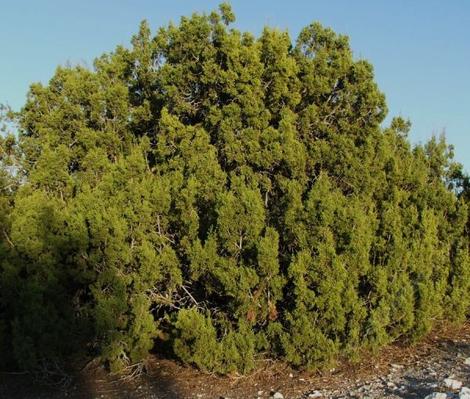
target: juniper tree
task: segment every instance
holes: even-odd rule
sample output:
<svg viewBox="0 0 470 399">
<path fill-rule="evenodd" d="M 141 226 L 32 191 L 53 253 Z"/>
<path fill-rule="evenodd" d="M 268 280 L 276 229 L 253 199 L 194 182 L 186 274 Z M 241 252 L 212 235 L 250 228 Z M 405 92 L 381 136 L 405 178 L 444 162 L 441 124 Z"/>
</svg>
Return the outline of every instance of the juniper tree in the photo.
<svg viewBox="0 0 470 399">
<path fill-rule="evenodd" d="M 398 338 L 414 340 L 429 331 L 436 319 L 464 320 L 470 312 L 468 218 L 468 181 L 444 139 L 432 139 L 425 145 L 412 146 L 407 137 L 411 124 L 398 117 L 382 128 L 387 111 L 384 94 L 378 89 L 370 63 L 354 57 L 347 38 L 315 22 L 303 29 L 294 43 L 287 32 L 266 27 L 258 37 L 231 27 L 235 17 L 227 3 L 217 12 L 193 15 L 153 32 L 145 21 L 127 48 L 121 46 L 95 60 L 94 67 L 59 67 L 48 84 L 32 84 L 24 107 L 17 113 L 18 145 L 2 138 L 1 148 L 15 148 L 15 174 L 7 173 L 4 154 L 0 160 L 0 219 L 3 231 L 0 240 L 1 321 L 0 344 L 18 366 L 33 369 L 52 360 L 59 361 L 84 352 L 99 357 L 113 370 L 120 370 L 145 358 L 151 350 L 174 353 L 180 360 L 205 370 L 223 373 L 251 371 L 261 355 L 284 359 L 295 366 L 314 368 L 334 361 L 337 356 L 357 357 L 362 349 L 375 349 Z"/>
</svg>

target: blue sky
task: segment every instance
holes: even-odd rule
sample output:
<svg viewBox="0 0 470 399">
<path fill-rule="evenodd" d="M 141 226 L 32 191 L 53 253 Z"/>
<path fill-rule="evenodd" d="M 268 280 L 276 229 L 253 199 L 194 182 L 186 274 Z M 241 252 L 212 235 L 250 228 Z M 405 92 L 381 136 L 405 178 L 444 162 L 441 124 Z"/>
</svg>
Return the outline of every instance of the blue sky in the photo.
<svg viewBox="0 0 470 399">
<path fill-rule="evenodd" d="M 470 0 L 439 1 L 435 0 L 327 0 L 294 0 L 284 1 L 262 0 L 241 1 L 233 0 L 231 4 L 237 16 L 236 28 L 258 34 L 265 24 L 288 30 L 294 40 L 301 28 L 313 21 L 319 21 L 339 32 L 349 35 L 355 56 L 368 59 L 375 67 L 376 79 L 386 95 L 390 116 L 399 115 L 410 119 L 413 124 L 411 138 L 413 142 L 424 142 L 433 134 L 438 134 L 445 130 L 448 141 L 455 145 L 456 159 L 465 165 L 466 170 L 470 173 Z M 23 104 L 29 84 L 36 81 L 47 82 L 58 64 L 77 63 L 91 65 L 94 58 L 104 52 L 110 51 L 118 44 L 128 45 L 131 35 L 135 33 L 141 20 L 146 18 L 154 30 L 160 26 L 196 11 L 209 11 L 217 7 L 220 1 L 198 0 L 83 0 L 79 1 L 53 0 L 0 0 L 0 103 L 7 103 L 17 109 Z"/>
</svg>

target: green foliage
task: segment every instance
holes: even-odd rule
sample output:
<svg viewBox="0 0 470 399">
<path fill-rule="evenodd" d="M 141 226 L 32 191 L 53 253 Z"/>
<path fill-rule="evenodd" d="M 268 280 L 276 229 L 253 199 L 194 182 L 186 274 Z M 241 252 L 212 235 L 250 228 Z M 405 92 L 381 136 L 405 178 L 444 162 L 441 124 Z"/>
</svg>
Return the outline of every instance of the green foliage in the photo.
<svg viewBox="0 0 470 399">
<path fill-rule="evenodd" d="M 153 36 L 147 22 L 143 22 L 129 49 L 122 47 L 97 59 L 92 70 L 81 67 L 60 67 L 47 85 L 32 84 L 25 106 L 18 114 L 2 108 L 2 119 L 17 125 L 18 137 L 2 133 L 0 144 L 0 342 L 3 366 L 34 369 L 50 362 L 68 361 L 74 355 L 98 355 L 113 372 L 143 360 L 151 350 L 171 351 L 178 359 L 206 371 L 222 373 L 249 372 L 263 353 L 301 367 L 316 368 L 333 362 L 339 356 L 355 357 L 363 349 L 374 350 L 397 339 L 416 340 L 431 329 L 438 318 L 462 322 L 470 314 L 469 179 L 452 159 L 452 148 L 440 137 L 413 148 L 406 138 L 411 124 L 397 117 L 386 129 L 381 126 L 387 112 L 385 98 L 376 85 L 371 64 L 353 57 L 347 38 L 315 23 L 303 29 L 294 45 L 287 33 L 266 27 L 258 38 L 230 27 L 235 18 L 228 3 L 209 15 L 196 14 L 161 29 Z"/>
</svg>

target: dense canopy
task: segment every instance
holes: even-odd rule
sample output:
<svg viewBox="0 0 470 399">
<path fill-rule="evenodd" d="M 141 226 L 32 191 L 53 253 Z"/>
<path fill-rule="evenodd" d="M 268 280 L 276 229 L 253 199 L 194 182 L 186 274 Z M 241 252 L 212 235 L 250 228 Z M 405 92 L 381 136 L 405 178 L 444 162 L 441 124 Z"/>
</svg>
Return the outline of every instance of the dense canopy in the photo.
<svg viewBox="0 0 470 399">
<path fill-rule="evenodd" d="M 97 59 L 92 70 L 81 66 L 60 67 L 47 85 L 32 84 L 23 110 L 10 114 L 17 126 L 18 136 L 2 135 L 0 146 L 0 367 L 35 369 L 80 356 L 99 356 L 113 371 L 141 361 L 152 351 L 174 356 L 203 370 L 224 373 L 250 371 L 262 357 L 283 359 L 295 366 L 313 368 L 328 364 L 340 356 L 355 358 L 360 350 L 373 350 L 396 339 L 415 340 L 429 331 L 437 320 L 462 321 L 470 314 L 470 273 L 468 221 L 468 181 L 443 138 L 434 138 L 424 145 L 412 146 L 407 137 L 411 124 L 397 117 L 387 128 L 382 125 L 387 112 L 385 98 L 374 80 L 373 68 L 367 61 L 353 57 L 347 38 L 315 23 L 304 28 L 294 44 L 287 32 L 266 27 L 258 38 L 230 27 L 235 18 L 227 3 L 217 13 L 195 14 L 152 33 L 144 21 L 129 48 L 119 47 Z"/>
</svg>

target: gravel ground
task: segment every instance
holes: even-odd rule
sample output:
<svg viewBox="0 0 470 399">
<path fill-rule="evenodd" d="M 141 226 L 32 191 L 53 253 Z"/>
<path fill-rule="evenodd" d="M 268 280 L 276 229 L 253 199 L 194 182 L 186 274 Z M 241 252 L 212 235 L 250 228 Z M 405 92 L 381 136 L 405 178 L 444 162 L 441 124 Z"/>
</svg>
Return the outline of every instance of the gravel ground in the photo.
<svg viewBox="0 0 470 399">
<path fill-rule="evenodd" d="M 307 392 L 300 398 L 309 398 L 320 397 L 337 399 L 342 398 L 427 398 L 455 398 L 470 399 L 470 340 L 462 340 L 455 342 L 443 342 L 427 357 L 419 358 L 410 365 L 391 364 L 387 374 L 350 382 L 339 388 L 329 388 Z"/>
</svg>

